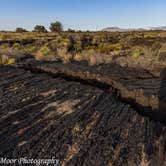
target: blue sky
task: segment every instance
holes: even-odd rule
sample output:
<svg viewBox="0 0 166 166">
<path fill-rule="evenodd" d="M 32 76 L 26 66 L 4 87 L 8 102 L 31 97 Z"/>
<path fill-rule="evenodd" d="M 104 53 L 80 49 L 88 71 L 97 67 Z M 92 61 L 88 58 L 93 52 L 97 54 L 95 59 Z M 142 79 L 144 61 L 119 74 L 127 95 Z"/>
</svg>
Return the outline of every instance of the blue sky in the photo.
<svg viewBox="0 0 166 166">
<path fill-rule="evenodd" d="M 7 30 L 12 30 L 18 27 L 23 27 L 31 31 L 36 24 L 40 24 L 45 25 L 48 29 L 49 23 L 58 20 L 63 23 L 65 29 L 72 28 L 72 29 L 91 30 L 99 30 L 103 28 L 113 26 L 117 26 L 125 28 L 147 27 L 156 26 L 161 26 L 166 25 L 166 0 L 0 0 L 0 30 L 4 29 Z"/>
</svg>

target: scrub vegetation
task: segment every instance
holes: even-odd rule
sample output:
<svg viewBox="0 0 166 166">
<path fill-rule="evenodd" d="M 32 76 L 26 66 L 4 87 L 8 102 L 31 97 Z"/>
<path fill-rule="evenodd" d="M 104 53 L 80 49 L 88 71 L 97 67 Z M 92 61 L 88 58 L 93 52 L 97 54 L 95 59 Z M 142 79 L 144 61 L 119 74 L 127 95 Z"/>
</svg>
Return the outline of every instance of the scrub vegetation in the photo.
<svg viewBox="0 0 166 166">
<path fill-rule="evenodd" d="M 63 26 L 59 21 L 50 24 L 50 32 L 44 26 L 40 25 L 36 25 L 33 31 L 29 32 L 23 28 L 17 28 L 15 32 L 0 32 L 0 56 L 4 55 L 8 57 L 12 55 L 18 57 L 21 55 L 32 55 L 38 60 L 55 60 L 60 59 L 66 63 L 72 60 L 80 61 L 84 60 L 88 61 L 90 65 L 116 62 L 122 66 L 130 66 L 140 64 L 144 67 L 150 64 L 155 63 L 165 63 L 166 57 L 166 38 L 165 40 L 166 33 L 163 31 L 144 31 L 122 32 L 87 32 L 75 31 L 70 29 L 67 31 L 63 31 Z"/>
</svg>

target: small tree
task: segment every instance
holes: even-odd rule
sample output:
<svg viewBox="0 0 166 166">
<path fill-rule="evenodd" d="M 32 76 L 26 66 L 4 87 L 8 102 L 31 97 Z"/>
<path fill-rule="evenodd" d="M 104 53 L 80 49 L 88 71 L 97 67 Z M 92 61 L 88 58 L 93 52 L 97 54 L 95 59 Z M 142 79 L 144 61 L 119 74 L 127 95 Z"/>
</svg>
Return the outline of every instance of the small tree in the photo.
<svg viewBox="0 0 166 166">
<path fill-rule="evenodd" d="M 46 28 L 42 25 L 36 25 L 34 28 L 34 32 L 47 32 Z"/>
<path fill-rule="evenodd" d="M 69 28 L 68 31 L 68 32 L 73 33 L 76 31 L 74 30 Z"/>
<path fill-rule="evenodd" d="M 51 32 L 59 32 L 63 31 L 63 27 L 61 23 L 62 22 L 56 21 L 58 22 L 54 22 L 50 24 L 50 28 Z"/>
<path fill-rule="evenodd" d="M 25 32 L 29 32 L 25 29 L 23 28 L 18 27 L 20 28 L 16 28 L 16 32 L 20 33 Z"/>
</svg>

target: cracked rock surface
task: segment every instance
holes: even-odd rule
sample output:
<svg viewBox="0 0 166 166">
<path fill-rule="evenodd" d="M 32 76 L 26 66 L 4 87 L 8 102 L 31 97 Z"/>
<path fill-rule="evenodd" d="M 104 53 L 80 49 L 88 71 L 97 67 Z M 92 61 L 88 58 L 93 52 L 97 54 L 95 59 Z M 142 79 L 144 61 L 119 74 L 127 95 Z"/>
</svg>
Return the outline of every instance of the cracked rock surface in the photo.
<svg viewBox="0 0 166 166">
<path fill-rule="evenodd" d="M 139 109 L 146 113 L 153 111 L 153 113 L 160 112 L 157 116 L 161 115 L 161 118 L 166 116 L 166 98 L 165 100 L 166 92 L 166 77 L 165 79 L 166 72 L 164 67 L 159 70 L 158 68 L 152 70 L 148 70 L 137 68 L 122 67 L 113 64 L 105 65 L 90 66 L 84 62 L 72 62 L 65 64 L 58 62 L 52 62 L 54 63 L 46 62 L 40 62 L 32 61 L 34 62 L 20 64 L 20 67 L 33 71 L 45 72 L 46 73 L 58 77 L 62 77 L 75 80 L 78 79 L 83 82 L 89 82 L 93 85 L 95 84 L 99 84 L 102 86 L 113 88 L 120 96 L 121 100 L 127 101 L 128 103 L 141 108 Z M 158 74 L 155 74 L 157 70 Z M 163 74 L 165 76 L 159 76 Z"/>
<path fill-rule="evenodd" d="M 70 165 L 101 166 L 105 165 L 116 166 L 162 166 L 166 165 L 166 125 L 157 118 L 155 120 L 149 116 L 145 116 L 137 110 L 137 105 L 134 106 L 125 100 L 130 100 L 134 96 L 135 103 L 142 102 L 140 96 L 145 96 L 143 102 L 150 105 L 142 105 L 145 110 L 150 106 L 151 112 L 153 112 L 153 106 L 156 107 L 159 103 L 158 111 L 165 109 L 165 74 L 161 77 L 156 77 L 151 73 L 144 70 L 133 71 L 132 69 L 124 69 L 114 70 L 116 66 L 102 72 L 102 66 L 98 69 L 89 67 L 87 71 L 86 65 L 70 64 L 63 65 L 59 63 L 35 63 L 21 65 L 17 67 L 6 66 L 0 67 L 0 156 L 10 158 L 19 158 L 25 156 L 29 158 L 49 158 L 54 157 L 60 160 L 60 165 Z M 112 89 L 106 89 L 97 85 L 94 80 L 105 84 L 100 86 L 112 87 Z M 138 94 L 126 98 L 129 90 Z M 149 101 L 144 102 L 144 100 L 153 95 Z M 122 101 L 117 97 L 119 91 Z M 115 93 L 113 89 L 119 90 Z M 154 100 L 151 105 L 149 103 Z"/>
</svg>

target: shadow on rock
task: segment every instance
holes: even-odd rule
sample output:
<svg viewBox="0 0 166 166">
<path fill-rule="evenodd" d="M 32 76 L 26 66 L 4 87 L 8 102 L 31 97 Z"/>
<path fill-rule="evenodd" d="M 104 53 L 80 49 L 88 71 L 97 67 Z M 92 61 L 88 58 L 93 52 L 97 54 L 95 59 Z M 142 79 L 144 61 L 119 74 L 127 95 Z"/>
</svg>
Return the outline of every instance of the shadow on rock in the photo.
<svg viewBox="0 0 166 166">
<path fill-rule="evenodd" d="M 163 113 L 164 114 L 166 114 L 166 68 L 164 68 L 161 73 L 160 75 L 161 79 L 161 81 L 159 93 L 159 111 Z"/>
</svg>

